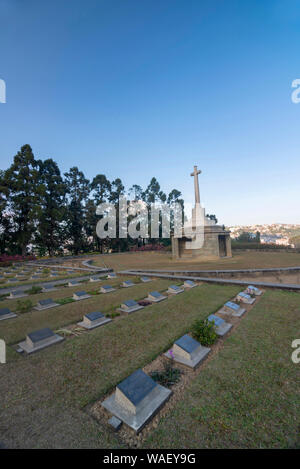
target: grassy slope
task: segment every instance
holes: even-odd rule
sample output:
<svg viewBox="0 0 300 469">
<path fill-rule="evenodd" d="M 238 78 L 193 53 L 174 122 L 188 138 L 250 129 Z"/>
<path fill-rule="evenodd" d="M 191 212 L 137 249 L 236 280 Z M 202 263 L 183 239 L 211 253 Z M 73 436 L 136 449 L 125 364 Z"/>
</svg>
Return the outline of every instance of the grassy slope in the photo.
<svg viewBox="0 0 300 469">
<path fill-rule="evenodd" d="M 0 392 L 2 399 L 0 415 L 0 439 L 9 446 L 18 447 L 119 447 L 120 443 L 105 427 L 99 426 L 80 409 L 87 404 L 99 399 L 133 371 L 149 362 L 172 344 L 174 340 L 190 329 L 192 322 L 197 318 L 203 318 L 215 311 L 238 291 L 237 287 L 203 285 L 190 291 L 146 308 L 100 328 L 28 357 L 21 357 L 16 361 L 12 361 L 1 367 Z M 128 299 L 130 289 L 124 291 Z M 149 290 L 150 284 L 141 286 Z"/>
<path fill-rule="evenodd" d="M 299 387 L 300 365 L 291 362 L 291 341 L 299 337 L 300 323 L 300 298 L 299 293 L 268 291 L 262 299 L 242 321 L 235 333 L 225 341 L 225 346 L 214 359 L 210 361 L 186 392 L 184 399 L 159 426 L 146 443 L 145 447 L 175 448 L 230 447 L 300 447 L 299 432 L 299 419 L 300 397 Z"/>
</svg>

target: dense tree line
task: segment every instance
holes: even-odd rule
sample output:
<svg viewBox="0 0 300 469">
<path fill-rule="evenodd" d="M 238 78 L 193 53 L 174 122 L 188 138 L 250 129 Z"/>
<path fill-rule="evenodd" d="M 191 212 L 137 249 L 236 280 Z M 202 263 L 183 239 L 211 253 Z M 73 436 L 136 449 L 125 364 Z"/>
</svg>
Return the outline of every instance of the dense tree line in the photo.
<svg viewBox="0 0 300 469">
<path fill-rule="evenodd" d="M 96 227 L 99 217 L 96 213 L 96 206 L 106 201 L 112 204 L 118 209 L 120 197 L 125 195 L 131 200 L 143 200 L 149 207 L 151 203 L 160 202 L 168 203 L 171 207 L 174 202 L 178 202 L 183 206 L 180 192 L 174 188 L 168 195 L 163 192 L 157 179 L 153 177 L 145 190 L 135 183 L 127 192 L 120 178 L 109 181 L 104 174 L 97 174 L 91 182 L 85 177 L 84 173 L 75 166 L 62 175 L 56 162 L 52 159 L 36 160 L 30 145 L 25 144 L 15 156 L 12 164 L 6 171 L 0 171 L 0 252 L 10 254 L 20 254 L 24 255 L 32 248 L 41 255 L 47 254 L 52 255 L 61 254 L 64 248 L 74 254 L 94 250 L 102 252 L 108 249 L 115 251 L 124 251 L 135 245 L 145 241 L 121 238 L 117 237 L 113 239 L 99 239 L 96 234 Z M 149 240 L 154 243 L 158 240 Z"/>
</svg>

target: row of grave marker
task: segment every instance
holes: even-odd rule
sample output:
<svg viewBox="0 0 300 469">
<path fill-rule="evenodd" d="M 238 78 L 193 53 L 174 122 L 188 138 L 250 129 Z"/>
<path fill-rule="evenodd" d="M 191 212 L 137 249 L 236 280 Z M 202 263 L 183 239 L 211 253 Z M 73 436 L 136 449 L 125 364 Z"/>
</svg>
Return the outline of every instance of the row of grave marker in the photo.
<svg viewBox="0 0 300 469">
<path fill-rule="evenodd" d="M 109 420 L 109 424 L 118 431 L 123 421 L 138 434 L 142 429 L 171 395 L 172 391 L 160 385 L 147 375 L 143 370 L 139 369 L 133 373 L 126 379 L 116 386 L 116 391 L 100 404 L 113 416 Z M 206 358 L 211 349 L 203 346 L 196 340 L 186 334 L 174 342 L 172 349 L 163 354 L 168 358 L 173 360 L 178 363 L 194 369 Z M 217 335 L 222 337 L 232 328 L 232 324 L 226 322 L 218 316 L 212 314 L 208 317 L 208 321 L 213 322 Z M 237 295 L 236 299 L 241 302 L 248 304 L 253 304 L 255 300 L 251 295 L 259 296 L 263 292 L 251 285 L 247 287 L 246 292 L 241 292 Z M 246 310 L 236 303 L 229 300 L 218 313 L 230 314 L 240 317 Z"/>
</svg>

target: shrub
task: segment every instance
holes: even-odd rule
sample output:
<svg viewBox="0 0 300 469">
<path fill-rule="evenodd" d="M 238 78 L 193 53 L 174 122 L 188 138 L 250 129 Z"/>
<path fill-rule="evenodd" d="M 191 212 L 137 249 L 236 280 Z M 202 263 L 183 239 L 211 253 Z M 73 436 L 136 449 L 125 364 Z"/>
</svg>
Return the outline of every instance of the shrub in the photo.
<svg viewBox="0 0 300 469">
<path fill-rule="evenodd" d="M 150 373 L 151 378 L 156 382 L 163 386 L 170 387 L 175 384 L 180 380 L 181 370 L 173 367 L 173 360 L 168 360 L 168 362 L 164 362 L 164 370 L 162 371 L 154 371 Z"/>
<path fill-rule="evenodd" d="M 33 305 L 31 300 L 29 299 L 25 299 L 27 300 L 18 300 L 17 305 L 16 311 L 20 313 L 24 313 L 28 312 L 32 309 Z"/>
<path fill-rule="evenodd" d="M 61 305 L 63 305 L 77 301 L 75 300 L 71 297 L 69 297 L 67 298 L 57 299 L 56 302 L 57 303 Z"/>
<path fill-rule="evenodd" d="M 207 320 L 196 320 L 192 326 L 192 333 L 195 339 L 199 341 L 203 346 L 208 346 L 213 344 L 217 338 L 217 334 L 216 334 L 214 326 L 214 322 L 210 322 L 206 319 Z"/>
<path fill-rule="evenodd" d="M 40 293 L 42 291 L 42 287 L 38 286 L 31 286 L 33 287 L 26 292 L 31 295 L 32 295 Z"/>
</svg>

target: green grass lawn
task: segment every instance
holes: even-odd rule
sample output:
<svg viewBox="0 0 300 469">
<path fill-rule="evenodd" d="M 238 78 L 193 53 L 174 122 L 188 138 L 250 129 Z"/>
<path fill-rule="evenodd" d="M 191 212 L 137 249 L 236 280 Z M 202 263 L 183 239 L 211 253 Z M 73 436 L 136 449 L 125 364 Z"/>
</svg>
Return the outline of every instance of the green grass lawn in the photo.
<svg viewBox="0 0 300 469">
<path fill-rule="evenodd" d="M 173 341 L 190 329 L 191 325 L 196 318 L 203 318 L 215 311 L 238 291 L 236 287 L 216 285 L 202 285 L 187 292 L 146 308 L 100 328 L 93 330 L 33 355 L 10 361 L 1 367 L 0 391 L 2 402 L 0 413 L 0 440 L 11 447 L 121 447 L 117 437 L 113 436 L 106 426 L 98 425 L 82 408 L 100 398 L 136 369 L 145 365 L 170 346 Z M 132 296 L 134 287 L 120 291 L 128 296 Z M 153 289 L 154 283 L 140 286 L 148 291 Z M 108 297 L 113 294 L 103 295 L 103 299 Z"/>
<path fill-rule="evenodd" d="M 8 363 L 0 366 L 0 440 L 9 447 L 19 448 L 117 448 L 124 447 L 117 434 L 112 433 L 107 426 L 96 422 L 87 412 L 87 406 L 99 400 L 135 370 L 146 365 L 167 349 L 179 337 L 189 330 L 195 319 L 204 318 L 216 311 L 239 291 L 239 287 L 204 284 L 198 287 L 105 325 L 30 356 L 20 356 L 14 361 L 14 353 L 9 349 Z M 261 299 L 241 321 L 239 325 L 225 341 L 224 346 L 204 366 L 200 373 L 185 391 L 183 400 L 175 405 L 144 443 L 145 448 L 260 447 L 299 447 L 299 366 L 291 362 L 291 342 L 300 335 L 300 297 L 297 292 L 267 291 Z M 141 285 L 95 298 L 106 302 L 101 308 L 111 308 L 113 303 L 132 297 L 154 289 L 166 289 L 170 281 L 159 281 Z M 91 299 L 57 308 L 61 312 L 54 320 L 63 325 L 80 317 Z M 23 331 L 27 328 L 33 329 L 33 319 L 50 313 L 43 324 L 49 326 L 56 308 L 39 312 L 24 314 L 28 319 Z M 7 334 L 14 334 L 13 327 Z M 74 313 L 73 307 L 80 308 Z"/>
<path fill-rule="evenodd" d="M 225 342 L 224 348 L 208 363 L 186 391 L 184 398 L 160 424 L 144 445 L 147 448 L 289 448 L 300 447 L 299 431 L 300 415 L 300 364 L 294 364 L 291 360 L 291 344 L 294 339 L 299 338 L 300 324 L 300 298 L 299 293 L 276 291 L 267 291 L 261 300 L 241 322 L 237 330 Z"/>
<path fill-rule="evenodd" d="M 141 283 L 129 288 L 120 288 L 113 292 L 106 294 L 92 295 L 91 298 L 40 311 L 32 310 L 31 312 L 19 314 L 17 318 L 7 320 L 0 322 L 0 337 L 5 340 L 7 344 L 13 344 L 25 338 L 26 334 L 35 330 L 45 327 L 49 327 L 54 330 L 60 327 L 75 323 L 82 319 L 83 315 L 89 312 L 96 311 L 107 313 L 114 311 L 124 300 L 131 299 L 139 300 L 147 296 L 148 292 L 152 290 L 165 290 L 172 283 L 171 280 L 156 280 L 149 283 Z M 116 278 L 118 279 L 105 281 L 94 283 L 90 282 L 79 286 L 62 289 L 52 292 L 28 296 L 24 300 L 30 299 L 35 305 L 38 300 L 48 298 L 55 300 L 72 296 L 74 292 L 81 290 L 99 290 L 102 285 L 108 284 L 117 288 L 124 279 Z M 1 302 L 1 307 L 9 307 L 13 312 L 17 305 L 17 300 L 8 300 Z"/>
</svg>

